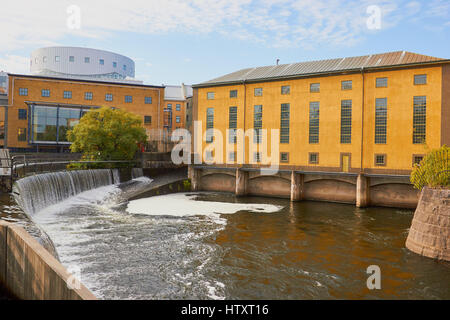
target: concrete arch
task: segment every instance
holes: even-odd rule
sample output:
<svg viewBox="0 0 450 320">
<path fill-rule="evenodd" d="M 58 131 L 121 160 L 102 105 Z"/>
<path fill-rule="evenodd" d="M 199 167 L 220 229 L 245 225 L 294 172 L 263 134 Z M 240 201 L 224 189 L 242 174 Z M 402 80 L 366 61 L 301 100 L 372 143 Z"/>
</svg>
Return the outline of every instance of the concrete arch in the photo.
<svg viewBox="0 0 450 320">
<path fill-rule="evenodd" d="M 415 208 L 417 205 L 419 195 L 419 191 L 415 189 L 409 184 L 398 182 L 396 183 L 383 183 L 375 185 L 370 187 L 369 193 L 370 205 L 379 205 L 395 207 L 410 208 Z"/>
<path fill-rule="evenodd" d="M 289 198 L 290 194 L 291 186 L 291 181 L 283 177 L 277 176 L 258 176 L 248 180 L 247 193 L 252 195 L 271 196 L 276 197 Z"/>
<path fill-rule="evenodd" d="M 232 175 L 224 173 L 210 173 L 201 177 L 201 185 L 200 190 L 209 191 L 216 191 L 235 192 L 236 184 L 236 178 Z"/>
<path fill-rule="evenodd" d="M 311 180 L 304 183 L 304 200 L 311 200 L 326 201 L 335 202 L 350 203 L 354 204 L 356 201 L 356 185 L 353 184 L 347 181 L 343 181 L 339 179 L 318 179 L 314 180 Z"/>
</svg>

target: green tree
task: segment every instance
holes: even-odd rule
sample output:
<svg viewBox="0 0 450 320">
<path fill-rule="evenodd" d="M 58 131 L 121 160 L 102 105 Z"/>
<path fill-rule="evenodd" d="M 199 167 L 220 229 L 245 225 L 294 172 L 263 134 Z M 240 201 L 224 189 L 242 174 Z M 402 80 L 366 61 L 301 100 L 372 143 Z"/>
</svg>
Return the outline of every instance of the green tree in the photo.
<svg viewBox="0 0 450 320">
<path fill-rule="evenodd" d="M 147 138 L 145 130 L 142 126 L 142 121 L 138 116 L 122 110 L 114 109 L 104 107 L 99 109 L 89 111 L 81 118 L 79 123 L 71 130 L 67 132 L 68 141 L 73 143 L 70 148 L 72 152 L 82 152 L 84 160 L 98 160 L 102 161 L 109 160 L 129 160 L 133 159 L 138 148 L 138 144 L 145 142 Z"/>
</svg>

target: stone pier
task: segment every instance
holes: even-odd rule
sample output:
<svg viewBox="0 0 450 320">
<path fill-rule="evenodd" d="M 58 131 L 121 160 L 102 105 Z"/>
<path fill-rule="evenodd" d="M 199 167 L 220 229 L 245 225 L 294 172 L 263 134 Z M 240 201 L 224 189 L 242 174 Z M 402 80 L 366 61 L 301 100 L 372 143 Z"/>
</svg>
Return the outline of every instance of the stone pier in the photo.
<svg viewBox="0 0 450 320">
<path fill-rule="evenodd" d="M 293 170 L 291 173 L 291 193 L 290 197 L 291 201 L 299 201 L 303 200 L 304 179 L 304 175 L 299 173 L 294 172 Z"/>
<path fill-rule="evenodd" d="M 369 204 L 369 193 L 370 191 L 369 178 L 363 175 L 364 174 L 359 174 L 357 178 L 356 193 L 356 206 L 359 207 L 367 207 Z"/>
<path fill-rule="evenodd" d="M 236 190 L 235 192 L 236 196 L 244 196 L 247 194 L 248 176 L 248 172 L 241 170 L 243 169 L 238 168 L 237 170 L 236 168 Z"/>
<path fill-rule="evenodd" d="M 406 247 L 410 250 L 418 254 L 434 259 L 450 261 L 450 189 L 434 189 L 425 187 L 422 191 L 417 209 L 416 209 L 406 243 Z"/>
</svg>

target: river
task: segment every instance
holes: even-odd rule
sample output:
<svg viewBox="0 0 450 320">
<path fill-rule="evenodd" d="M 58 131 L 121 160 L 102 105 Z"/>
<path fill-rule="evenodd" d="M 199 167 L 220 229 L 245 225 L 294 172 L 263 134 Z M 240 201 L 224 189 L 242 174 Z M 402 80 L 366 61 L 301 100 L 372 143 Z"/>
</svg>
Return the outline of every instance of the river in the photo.
<svg viewBox="0 0 450 320">
<path fill-rule="evenodd" d="M 388 208 L 373 208 L 359 209 L 351 205 L 314 202 L 291 203 L 287 200 L 256 197 L 237 198 L 233 195 L 222 193 L 186 193 L 165 195 L 128 202 L 121 189 L 116 184 L 84 192 L 34 214 L 33 219 L 52 239 L 62 264 L 80 274 L 81 280 L 94 294 L 103 299 L 450 299 L 450 267 L 448 263 L 435 261 L 412 253 L 404 247 L 414 211 Z M 11 197 L 4 194 L 0 199 L 2 207 L 0 217 L 10 221 L 16 221 L 27 227 L 27 219 Z M 367 268 L 372 265 L 380 266 L 381 273 L 381 290 L 369 290 L 366 284 Z M 142 183 L 150 183 L 140 177 Z"/>
</svg>

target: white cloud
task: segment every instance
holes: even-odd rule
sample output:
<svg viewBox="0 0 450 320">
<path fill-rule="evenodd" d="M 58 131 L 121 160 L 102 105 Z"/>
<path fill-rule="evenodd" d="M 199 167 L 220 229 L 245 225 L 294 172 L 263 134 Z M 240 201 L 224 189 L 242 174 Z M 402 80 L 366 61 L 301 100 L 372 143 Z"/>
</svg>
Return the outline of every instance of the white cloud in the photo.
<svg viewBox="0 0 450 320">
<path fill-rule="evenodd" d="M 336 0 L 155 0 L 58 0 L 43 0 L 37 1 L 15 0 L 2 2 L 0 27 L 3 31 L 0 52 L 10 52 L 14 49 L 55 45 L 68 36 L 73 36 L 102 39 L 108 37 L 119 31 L 148 34 L 175 33 L 198 33 L 205 34 L 214 32 L 238 39 L 278 47 L 294 46 L 313 47 L 324 45 L 351 45 L 363 38 L 369 31 L 366 26 L 367 15 L 366 10 L 369 5 L 378 5 L 382 10 L 382 29 L 390 28 L 408 19 L 415 18 L 420 19 L 433 16 L 444 18 L 443 25 L 449 20 L 449 0 L 433 0 L 422 4 L 417 1 L 359 0 L 340 1 Z M 71 30 L 67 25 L 68 14 L 66 8 L 75 3 L 81 10 L 81 29 Z"/>
<path fill-rule="evenodd" d="M 5 71 L 11 73 L 25 74 L 29 73 L 30 58 L 21 56 L 7 54 L 3 56 L 0 56 L 0 71 Z"/>
</svg>

